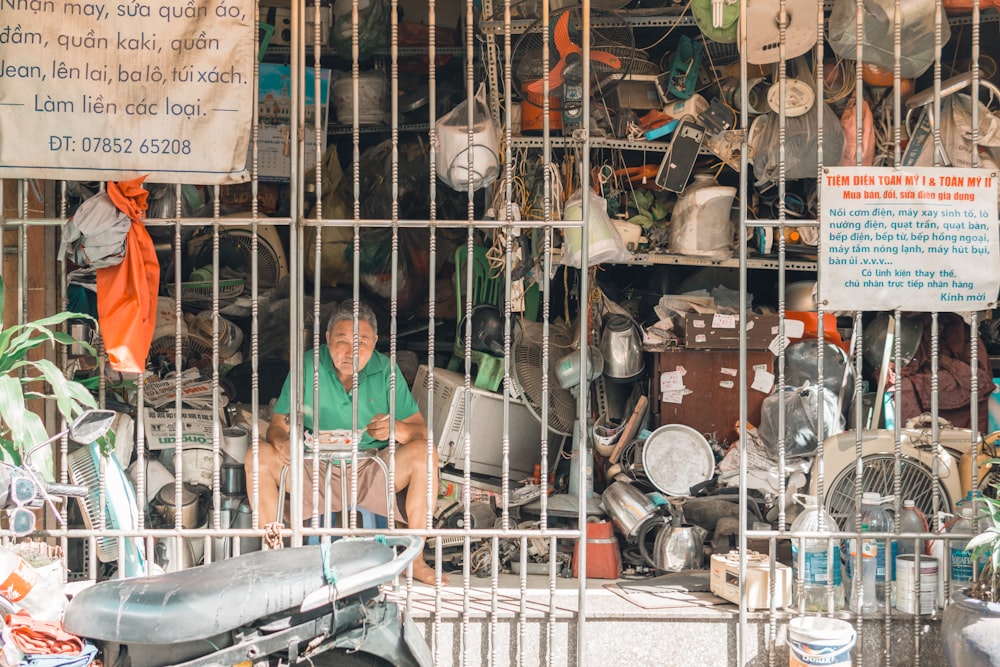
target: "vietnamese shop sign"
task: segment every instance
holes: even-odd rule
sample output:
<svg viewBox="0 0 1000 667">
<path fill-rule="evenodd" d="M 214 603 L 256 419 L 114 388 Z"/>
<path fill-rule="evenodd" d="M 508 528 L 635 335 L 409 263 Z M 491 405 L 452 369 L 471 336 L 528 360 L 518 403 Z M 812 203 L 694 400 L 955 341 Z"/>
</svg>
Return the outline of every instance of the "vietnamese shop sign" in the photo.
<svg viewBox="0 0 1000 667">
<path fill-rule="evenodd" d="M 820 298 L 825 310 L 976 311 L 995 307 L 1000 289 L 1000 247 L 998 243 L 998 174 L 987 169 L 916 167 L 893 168 L 845 167 L 822 170 L 819 263 Z"/>
<path fill-rule="evenodd" d="M 246 161 L 255 97 L 253 76 L 255 15 L 254 0 L 177 0 L 162 2 L 85 3 L 62 0 L 1 0 L 0 5 L 0 177 L 84 180 L 119 180 L 150 173 L 150 182 L 230 183 L 246 180 Z"/>
</svg>

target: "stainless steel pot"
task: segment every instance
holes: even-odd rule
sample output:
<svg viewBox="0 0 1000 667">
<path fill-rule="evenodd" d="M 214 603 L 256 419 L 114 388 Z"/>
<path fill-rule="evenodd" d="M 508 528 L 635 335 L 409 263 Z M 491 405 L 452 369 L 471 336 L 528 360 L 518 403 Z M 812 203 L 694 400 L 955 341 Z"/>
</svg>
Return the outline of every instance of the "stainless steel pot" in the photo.
<svg viewBox="0 0 1000 667">
<path fill-rule="evenodd" d="M 200 495 L 187 484 L 182 488 L 181 521 L 182 527 L 186 529 L 193 529 L 199 527 L 200 508 L 199 503 Z M 171 484 L 163 487 L 157 495 L 153 503 L 153 507 L 163 518 L 168 525 L 174 525 L 176 514 L 176 508 L 174 504 L 174 488 Z"/>
<path fill-rule="evenodd" d="M 241 463 L 236 464 L 224 463 L 221 470 L 220 488 L 223 494 L 230 496 L 242 496 L 246 494 L 246 482 L 244 465 Z"/>
<path fill-rule="evenodd" d="M 611 518 L 616 528 L 631 541 L 635 541 L 643 525 L 656 515 L 657 507 L 650 499 L 632 484 L 622 481 L 615 481 L 602 493 L 602 503 L 606 512 Z"/>
</svg>

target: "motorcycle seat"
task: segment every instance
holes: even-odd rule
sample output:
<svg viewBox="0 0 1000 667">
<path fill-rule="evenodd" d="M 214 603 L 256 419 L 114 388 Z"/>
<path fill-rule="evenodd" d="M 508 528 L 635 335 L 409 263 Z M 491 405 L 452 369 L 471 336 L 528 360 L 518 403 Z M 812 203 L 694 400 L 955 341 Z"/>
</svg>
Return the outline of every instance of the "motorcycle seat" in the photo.
<svg viewBox="0 0 1000 667">
<path fill-rule="evenodd" d="M 164 644 L 206 639 L 252 623 L 264 617 L 299 607 L 306 596 L 327 584 L 321 557 L 321 545 L 254 552 L 242 556 L 167 574 L 101 582 L 78 593 L 65 608 L 63 628 L 73 634 L 98 640 L 125 643 L 136 642 Z M 394 550 L 374 540 L 353 540 L 341 539 L 329 546 L 329 562 L 334 584 L 339 579 L 357 575 L 394 559 Z"/>
</svg>

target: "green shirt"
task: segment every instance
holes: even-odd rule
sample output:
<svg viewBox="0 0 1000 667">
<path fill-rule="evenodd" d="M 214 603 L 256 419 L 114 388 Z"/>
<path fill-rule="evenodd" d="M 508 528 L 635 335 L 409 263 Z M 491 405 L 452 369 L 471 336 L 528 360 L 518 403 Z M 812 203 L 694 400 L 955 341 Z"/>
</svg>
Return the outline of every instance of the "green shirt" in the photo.
<svg viewBox="0 0 1000 667">
<path fill-rule="evenodd" d="M 376 350 L 367 364 L 358 374 L 358 413 L 357 424 L 361 434 L 359 449 L 381 448 L 387 445 L 387 441 L 376 441 L 365 430 L 368 424 L 377 414 L 389 414 L 391 360 L 385 355 Z M 322 344 L 319 351 L 320 365 L 318 376 L 320 408 L 319 413 L 319 430 L 352 429 L 353 401 L 352 396 L 342 385 L 334 367 L 327 345 Z M 304 360 L 303 384 L 304 388 L 303 411 L 304 429 L 313 431 L 314 355 L 308 350 Z M 395 419 L 400 420 L 405 419 L 418 412 L 418 407 L 398 366 L 395 370 L 396 380 L 396 392 Z M 274 408 L 276 414 L 290 414 L 290 376 L 285 382 Z"/>
</svg>

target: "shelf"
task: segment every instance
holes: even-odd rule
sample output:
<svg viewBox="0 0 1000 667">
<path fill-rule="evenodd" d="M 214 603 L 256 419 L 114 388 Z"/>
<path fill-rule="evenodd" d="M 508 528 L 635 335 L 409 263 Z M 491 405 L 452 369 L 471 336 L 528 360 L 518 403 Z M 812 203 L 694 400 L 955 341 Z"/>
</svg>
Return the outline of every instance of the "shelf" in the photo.
<svg viewBox="0 0 1000 667">
<path fill-rule="evenodd" d="M 697 26 L 690 13 L 679 15 L 666 14 L 664 9 L 660 8 L 645 10 L 647 11 L 625 10 L 618 13 L 632 27 L 643 28 L 683 26 Z M 481 21 L 481 30 L 488 35 L 504 34 L 504 22 L 500 20 Z M 538 19 L 518 19 L 510 21 L 511 34 L 521 34 L 536 23 Z M 1000 22 L 1000 12 L 991 8 L 980 10 L 980 24 Z M 972 25 L 972 19 L 971 15 L 951 16 L 947 17 L 950 26 Z M 833 4 L 832 0 L 827 0 L 824 4 L 825 11 L 829 12 Z M 594 18 L 590 24 L 596 26 L 600 25 L 600 19 Z"/>
<path fill-rule="evenodd" d="M 362 125 L 358 127 L 360 133 L 390 133 L 393 129 L 391 125 Z M 352 134 L 353 130 L 353 126 L 349 125 L 331 124 L 328 128 L 327 135 L 341 135 Z M 399 132 L 422 131 L 428 131 L 430 126 L 426 123 L 414 123 L 410 124 L 402 124 L 398 126 Z"/>
<path fill-rule="evenodd" d="M 599 137 L 591 137 L 590 142 L 590 148 L 606 148 L 626 150 L 640 150 L 651 152 L 665 153 L 669 150 L 670 142 L 631 141 L 622 139 Z M 544 148 L 544 142 L 542 137 L 536 137 L 514 136 L 511 142 L 512 147 L 525 148 Z M 584 142 L 573 138 L 561 137 L 550 137 L 550 146 L 553 148 L 582 147 Z"/>
<path fill-rule="evenodd" d="M 428 47 L 398 47 L 397 52 L 398 56 L 421 56 L 428 55 L 429 51 Z M 452 56 L 463 56 L 467 53 L 465 47 L 448 47 L 438 46 L 435 50 L 435 56 L 454 55 Z M 291 52 L 290 46 L 269 46 L 266 51 L 264 56 L 289 56 Z M 338 57 L 349 60 L 351 55 L 342 56 L 329 47 L 320 47 L 320 56 L 327 56 Z M 373 57 L 387 57 L 391 54 L 389 50 L 378 50 L 373 53 Z M 311 56 L 315 53 L 311 43 L 306 45 L 306 55 Z"/>
<path fill-rule="evenodd" d="M 684 255 L 661 253 L 634 253 L 632 260 L 626 263 L 632 265 L 682 265 L 739 268 L 739 258 L 735 257 L 722 260 L 718 260 Z M 751 269 L 778 269 L 780 265 L 777 258 L 747 257 L 747 267 Z M 783 265 L 785 270 L 792 271 L 815 271 L 817 267 L 816 261 L 786 260 Z"/>
<path fill-rule="evenodd" d="M 633 27 L 642 28 L 683 26 L 697 26 L 692 16 L 688 13 L 680 15 L 670 15 L 662 8 L 655 8 L 646 11 L 638 10 L 631 10 L 619 13 L 619 17 Z M 500 20 L 482 21 L 480 25 L 483 33 L 490 35 L 504 34 L 504 22 Z M 539 19 L 517 19 L 510 22 L 512 34 L 520 34 L 537 23 Z M 602 22 L 600 18 L 591 18 L 591 26 L 598 27 L 605 24 L 614 26 L 619 25 L 618 20 Z"/>
</svg>

